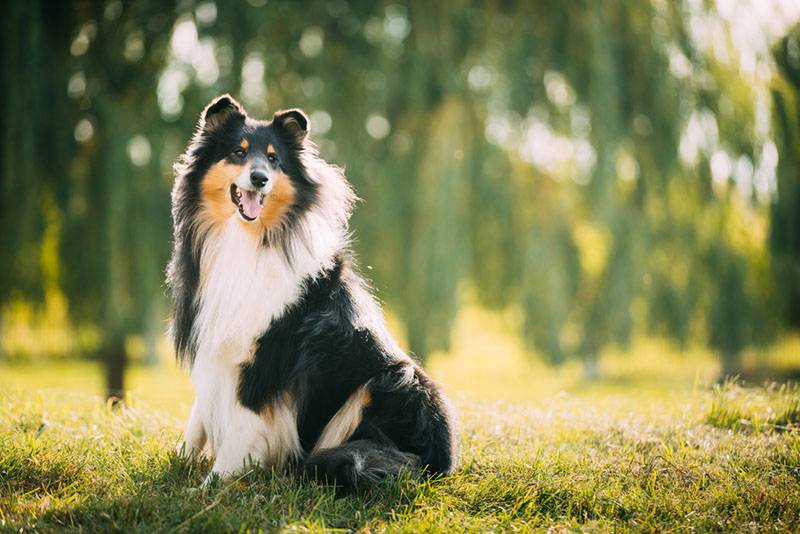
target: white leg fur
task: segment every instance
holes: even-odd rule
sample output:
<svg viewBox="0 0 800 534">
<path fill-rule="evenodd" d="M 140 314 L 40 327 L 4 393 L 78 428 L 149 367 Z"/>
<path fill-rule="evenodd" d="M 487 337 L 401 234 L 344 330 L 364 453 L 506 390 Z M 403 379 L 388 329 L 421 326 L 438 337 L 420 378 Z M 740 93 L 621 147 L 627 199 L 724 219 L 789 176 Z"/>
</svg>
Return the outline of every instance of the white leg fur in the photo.
<svg viewBox="0 0 800 534">
<path fill-rule="evenodd" d="M 299 456 L 301 449 L 296 423 L 296 412 L 293 405 L 285 399 L 272 404 L 262 413 L 258 414 L 242 406 L 234 399 L 227 398 L 218 407 L 226 406 L 212 415 L 217 425 L 212 447 L 215 461 L 211 471 L 204 484 L 208 483 L 216 477 L 225 477 L 253 465 L 259 465 L 263 467 L 281 467 L 290 459 Z"/>
<path fill-rule="evenodd" d="M 219 448 L 216 452 L 216 457 L 211 473 L 217 475 L 224 476 L 235 472 L 247 467 L 250 463 L 261 463 L 263 434 L 265 430 L 264 423 L 256 414 L 241 407 L 229 424 L 226 434 L 223 438 Z"/>
<path fill-rule="evenodd" d="M 197 400 L 194 401 L 191 412 L 185 431 L 184 440 L 178 446 L 178 453 L 188 456 L 199 455 L 205 446 L 207 438 L 203 423 L 199 413 Z"/>
</svg>

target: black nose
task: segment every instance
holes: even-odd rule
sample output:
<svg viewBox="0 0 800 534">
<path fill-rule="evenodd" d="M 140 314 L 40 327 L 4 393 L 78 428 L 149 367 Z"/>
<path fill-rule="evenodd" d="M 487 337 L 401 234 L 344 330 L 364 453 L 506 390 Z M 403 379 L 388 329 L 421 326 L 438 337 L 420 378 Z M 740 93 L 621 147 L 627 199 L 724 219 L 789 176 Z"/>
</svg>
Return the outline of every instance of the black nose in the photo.
<svg viewBox="0 0 800 534">
<path fill-rule="evenodd" d="M 251 176 L 250 178 L 251 182 L 255 187 L 260 188 L 266 185 L 268 181 L 268 177 L 265 171 L 260 169 L 256 169 L 251 172 Z"/>
</svg>

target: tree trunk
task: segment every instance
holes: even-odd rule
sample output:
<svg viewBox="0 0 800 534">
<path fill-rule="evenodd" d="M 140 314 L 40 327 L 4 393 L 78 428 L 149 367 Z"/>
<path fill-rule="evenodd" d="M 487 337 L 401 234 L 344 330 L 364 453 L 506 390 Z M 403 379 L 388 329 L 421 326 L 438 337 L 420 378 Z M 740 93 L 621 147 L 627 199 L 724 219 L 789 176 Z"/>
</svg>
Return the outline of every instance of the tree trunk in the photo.
<svg viewBox="0 0 800 534">
<path fill-rule="evenodd" d="M 584 377 L 585 381 L 593 382 L 600 379 L 600 374 L 598 358 L 596 353 L 592 352 L 584 355 L 583 361 Z"/>
<path fill-rule="evenodd" d="M 407 321 L 408 350 L 414 357 L 420 361 L 424 361 L 427 359 L 428 343 L 427 314 L 416 314 Z"/>
<path fill-rule="evenodd" d="M 107 399 L 113 404 L 116 404 L 124 398 L 124 376 L 126 364 L 125 336 L 120 334 L 114 334 L 109 337 L 104 350 L 104 356 L 106 368 Z"/>
<path fill-rule="evenodd" d="M 721 367 L 719 379 L 719 382 L 724 382 L 735 377 L 741 373 L 741 367 L 739 361 L 739 354 L 734 351 L 728 349 L 726 350 L 722 350 L 720 354 Z"/>
<path fill-rule="evenodd" d="M 145 356 L 145 364 L 149 366 L 153 366 L 159 363 L 158 350 L 158 344 L 164 329 L 161 317 L 161 311 L 162 307 L 158 301 L 149 308 L 149 315 L 146 319 L 145 334 L 146 351 Z"/>
</svg>

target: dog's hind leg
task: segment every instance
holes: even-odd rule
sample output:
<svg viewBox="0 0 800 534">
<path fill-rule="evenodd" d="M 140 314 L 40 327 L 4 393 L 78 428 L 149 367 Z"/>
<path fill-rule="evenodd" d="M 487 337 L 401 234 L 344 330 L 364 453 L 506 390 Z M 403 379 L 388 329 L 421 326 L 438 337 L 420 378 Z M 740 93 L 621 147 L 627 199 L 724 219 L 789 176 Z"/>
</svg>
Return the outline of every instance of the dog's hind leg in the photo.
<svg viewBox="0 0 800 534">
<path fill-rule="evenodd" d="M 367 439 L 361 439 L 348 442 L 340 446 L 317 451 L 308 457 L 302 467 L 307 476 L 324 482 L 331 483 L 350 489 L 358 489 L 374 486 L 387 477 L 395 476 L 404 471 L 413 471 L 419 468 L 419 457 L 413 454 L 403 452 L 394 446 Z"/>
</svg>

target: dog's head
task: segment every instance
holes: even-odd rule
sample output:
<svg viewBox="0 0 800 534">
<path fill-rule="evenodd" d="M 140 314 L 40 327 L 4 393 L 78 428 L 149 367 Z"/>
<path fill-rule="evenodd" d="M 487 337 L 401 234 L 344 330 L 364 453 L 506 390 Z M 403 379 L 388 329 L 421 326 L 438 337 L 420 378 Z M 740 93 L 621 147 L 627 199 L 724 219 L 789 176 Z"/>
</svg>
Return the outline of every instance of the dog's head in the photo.
<svg viewBox="0 0 800 534">
<path fill-rule="evenodd" d="M 167 280 L 172 290 L 175 312 L 172 329 L 177 351 L 181 358 L 193 359 L 192 334 L 197 308 L 197 294 L 201 278 L 201 263 L 205 251 L 219 250 L 220 243 L 248 247 L 251 243 L 281 253 L 289 266 L 305 273 L 330 263 L 334 255 L 347 245 L 347 226 L 356 197 L 341 168 L 323 161 L 308 136 L 309 120 L 302 111 L 295 109 L 277 112 L 270 120 L 257 120 L 249 117 L 242 106 L 227 94 L 211 101 L 202 112 L 195 132 L 186 150 L 174 165 L 175 181 L 172 191 L 172 215 L 174 226 L 173 254 L 168 267 Z M 206 258 L 213 262 L 217 254 L 209 254 Z M 255 239 L 249 240 L 238 239 L 248 234 Z"/>
<path fill-rule="evenodd" d="M 256 120 L 248 116 L 243 107 L 229 95 L 223 95 L 213 100 L 202 112 L 189 154 L 197 172 L 195 176 L 200 210 L 196 215 L 205 227 L 212 227 L 236 217 L 247 230 L 260 235 L 287 226 L 313 204 L 319 184 L 309 176 L 302 157 L 309 146 L 308 139 L 309 119 L 301 110 L 293 109 L 276 112 L 270 121 Z"/>
</svg>

